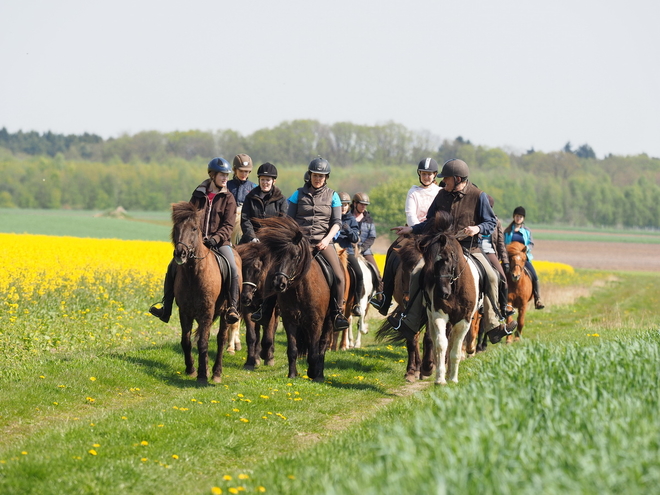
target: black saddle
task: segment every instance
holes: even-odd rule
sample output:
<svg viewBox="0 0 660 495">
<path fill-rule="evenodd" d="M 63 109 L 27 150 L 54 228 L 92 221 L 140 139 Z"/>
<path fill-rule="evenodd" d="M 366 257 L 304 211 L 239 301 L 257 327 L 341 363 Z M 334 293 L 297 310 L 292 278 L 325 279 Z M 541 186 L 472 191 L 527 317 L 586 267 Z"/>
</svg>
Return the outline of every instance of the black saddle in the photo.
<svg viewBox="0 0 660 495">
<path fill-rule="evenodd" d="M 231 266 L 229 262 L 224 255 L 217 251 L 213 250 L 212 251 L 214 254 L 220 270 L 221 276 L 223 281 L 228 280 L 226 281 L 231 281 Z M 222 294 L 228 293 L 230 283 L 222 283 Z"/>
<path fill-rule="evenodd" d="M 316 256 L 315 258 L 319 265 L 329 286 L 329 287 L 333 287 L 335 282 L 335 275 L 333 270 L 329 263 L 321 256 Z"/>
</svg>

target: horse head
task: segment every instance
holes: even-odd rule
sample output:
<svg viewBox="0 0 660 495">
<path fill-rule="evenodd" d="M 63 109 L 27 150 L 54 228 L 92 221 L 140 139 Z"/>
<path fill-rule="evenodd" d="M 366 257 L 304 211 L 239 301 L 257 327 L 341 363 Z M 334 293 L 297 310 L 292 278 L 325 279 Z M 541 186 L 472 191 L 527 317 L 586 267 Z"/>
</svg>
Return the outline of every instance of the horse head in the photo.
<svg viewBox="0 0 660 495">
<path fill-rule="evenodd" d="M 259 243 L 250 243 L 237 246 L 237 250 L 242 260 L 242 270 L 243 280 L 241 292 L 241 303 L 242 307 L 249 310 L 258 308 L 263 301 L 264 295 L 264 287 L 266 276 L 268 272 L 270 257 L 266 248 Z"/>
<path fill-rule="evenodd" d="M 201 222 L 202 220 L 203 211 L 198 211 L 196 207 L 189 202 L 180 202 L 172 205 L 172 216 L 173 226 L 171 234 L 171 239 L 174 246 L 174 259 L 177 264 L 182 265 L 186 263 L 190 260 L 199 258 L 197 254 L 209 249 L 203 245 Z"/>
<path fill-rule="evenodd" d="M 517 242 L 513 242 L 506 246 L 510 264 L 510 277 L 514 282 L 518 282 L 524 273 L 524 267 L 527 261 L 526 248 L 524 244 Z"/>
</svg>

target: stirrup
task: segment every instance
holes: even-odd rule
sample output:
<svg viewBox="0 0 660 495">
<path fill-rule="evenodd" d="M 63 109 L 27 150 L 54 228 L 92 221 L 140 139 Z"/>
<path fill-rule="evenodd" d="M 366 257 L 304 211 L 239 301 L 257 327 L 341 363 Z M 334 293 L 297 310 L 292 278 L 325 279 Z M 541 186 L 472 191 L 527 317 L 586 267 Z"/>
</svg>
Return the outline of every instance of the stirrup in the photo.
<svg viewBox="0 0 660 495">
<path fill-rule="evenodd" d="M 360 304 L 355 304 L 352 309 L 350 313 L 354 316 L 362 316 L 362 311 L 359 305 Z"/>
<path fill-rule="evenodd" d="M 162 304 L 162 302 L 157 302 L 159 303 L 154 303 L 149 309 L 149 313 L 158 318 L 165 323 L 168 323 L 171 315 L 166 315 L 164 305 L 160 307 L 156 307 L 156 304 Z"/>
<path fill-rule="evenodd" d="M 387 319 L 390 324 L 394 330 L 399 330 L 407 314 L 403 313 L 398 314 L 400 315 L 393 314 L 387 317 Z"/>
<path fill-rule="evenodd" d="M 251 314 L 251 320 L 255 323 L 262 323 L 263 316 L 263 312 L 261 307 L 259 307 L 256 311 Z"/>
<path fill-rule="evenodd" d="M 372 298 L 370 298 L 369 303 L 376 309 L 380 310 L 385 300 L 384 293 L 382 292 L 376 292 Z"/>
<path fill-rule="evenodd" d="M 337 312 L 334 317 L 333 326 L 335 331 L 341 331 L 345 330 L 349 328 L 349 323 L 341 312 Z"/>
<path fill-rule="evenodd" d="M 225 315 L 225 320 L 228 324 L 232 324 L 237 323 L 240 319 L 240 315 L 236 309 L 236 308 L 232 306 L 227 311 Z"/>
<path fill-rule="evenodd" d="M 535 309 L 539 310 L 544 309 L 545 305 L 541 302 L 540 298 L 539 298 L 535 300 Z"/>
<path fill-rule="evenodd" d="M 515 314 L 515 309 L 509 304 L 507 304 L 503 311 L 504 318 L 507 318 Z"/>
</svg>

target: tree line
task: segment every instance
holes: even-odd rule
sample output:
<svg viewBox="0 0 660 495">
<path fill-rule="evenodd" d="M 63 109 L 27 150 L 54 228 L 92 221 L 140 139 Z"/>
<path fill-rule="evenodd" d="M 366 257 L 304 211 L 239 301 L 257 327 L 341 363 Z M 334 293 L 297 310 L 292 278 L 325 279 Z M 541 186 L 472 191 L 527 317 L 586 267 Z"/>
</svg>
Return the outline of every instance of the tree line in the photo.
<svg viewBox="0 0 660 495">
<path fill-rule="evenodd" d="M 92 134 L 70 135 L 0 130 L 0 207 L 39 208 L 109 209 L 121 206 L 129 210 L 165 210 L 172 203 L 189 197 L 191 191 L 205 176 L 205 166 L 211 156 L 224 156 L 229 159 L 239 152 L 247 152 L 257 165 L 266 161 L 274 162 L 280 171 L 278 185 L 287 196 L 302 184 L 302 176 L 310 159 L 318 154 L 328 159 L 333 167 L 330 187 L 351 193 L 364 190 L 372 197 L 370 208 L 381 232 L 404 221 L 403 206 L 407 189 L 417 182 L 416 163 L 429 155 L 441 163 L 450 158 L 459 157 L 469 163 L 472 181 L 495 198 L 495 212 L 506 220 L 517 205 L 525 205 L 530 223 L 660 228 L 660 160 L 643 154 L 635 156 L 608 156 L 600 160 L 586 143 L 575 148 L 568 142 L 562 150 L 546 153 L 530 150 L 521 153 L 476 145 L 465 139 L 442 140 L 428 133 L 412 131 L 394 122 L 379 126 L 362 126 L 349 123 L 323 124 L 313 120 L 283 122 L 272 129 L 261 129 L 246 137 L 232 130 L 210 132 L 196 131 L 165 133 L 150 131 L 107 139 Z"/>
</svg>

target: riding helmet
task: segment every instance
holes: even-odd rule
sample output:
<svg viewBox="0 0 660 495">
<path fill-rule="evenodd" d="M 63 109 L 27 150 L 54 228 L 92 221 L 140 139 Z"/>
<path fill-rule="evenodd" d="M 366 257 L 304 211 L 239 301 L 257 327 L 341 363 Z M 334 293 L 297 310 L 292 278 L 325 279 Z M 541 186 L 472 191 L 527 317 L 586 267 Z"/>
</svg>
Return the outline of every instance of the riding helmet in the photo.
<svg viewBox="0 0 660 495">
<path fill-rule="evenodd" d="M 225 173 L 229 174 L 232 170 L 230 165 L 228 161 L 221 157 L 214 157 L 208 164 L 208 172 Z"/>
<path fill-rule="evenodd" d="M 444 163 L 442 170 L 438 175 L 440 177 L 462 177 L 464 178 L 469 176 L 469 169 L 467 164 L 462 160 L 454 158 L 449 160 Z"/>
<path fill-rule="evenodd" d="M 263 176 L 277 178 L 278 172 L 275 166 L 271 162 L 266 162 L 259 167 L 257 171 L 257 176 L 259 177 Z"/>
<path fill-rule="evenodd" d="M 345 192 L 338 192 L 338 195 L 342 204 L 347 204 L 351 202 L 351 198 L 349 194 Z"/>
<path fill-rule="evenodd" d="M 363 192 L 359 192 L 354 195 L 353 200 L 354 203 L 361 203 L 367 205 L 371 204 L 369 198 L 367 194 Z"/>
<path fill-rule="evenodd" d="M 420 161 L 417 167 L 418 173 L 422 171 L 429 172 L 433 172 L 438 173 L 438 163 L 432 158 L 428 157 Z"/>
<path fill-rule="evenodd" d="M 326 175 L 330 175 L 331 168 L 329 162 L 319 156 L 319 157 L 313 159 L 308 166 L 308 170 L 310 173 L 314 173 Z"/>
<path fill-rule="evenodd" d="M 242 153 L 237 155 L 233 158 L 233 170 L 243 170 L 252 171 L 253 167 L 252 159 L 246 154 Z"/>
<path fill-rule="evenodd" d="M 520 216 L 526 217 L 526 212 L 524 207 L 523 206 L 519 206 L 515 208 L 513 212 L 513 216 L 518 215 L 522 215 Z"/>
</svg>

